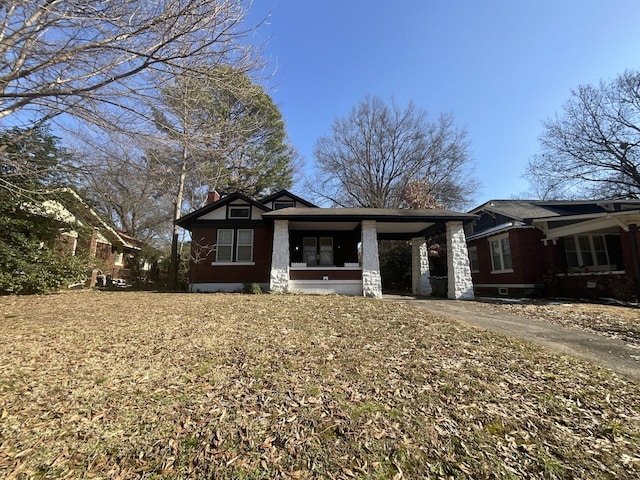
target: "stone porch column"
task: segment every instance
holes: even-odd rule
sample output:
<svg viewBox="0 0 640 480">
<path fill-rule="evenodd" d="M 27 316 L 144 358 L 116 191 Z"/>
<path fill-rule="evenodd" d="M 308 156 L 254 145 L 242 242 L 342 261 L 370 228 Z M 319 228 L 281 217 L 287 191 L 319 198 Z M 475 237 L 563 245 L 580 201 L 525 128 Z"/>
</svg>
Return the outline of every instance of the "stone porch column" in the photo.
<svg viewBox="0 0 640 480">
<path fill-rule="evenodd" d="M 462 300 L 470 300 L 474 299 L 473 286 L 465 235 L 462 222 L 447 222 L 446 226 L 448 273 L 448 298 Z"/>
<path fill-rule="evenodd" d="M 270 277 L 270 291 L 276 293 L 284 293 L 288 292 L 289 284 L 289 267 L 290 263 L 289 240 L 289 235 L 288 220 L 274 220 L 274 227 L 271 270 Z"/>
<path fill-rule="evenodd" d="M 412 250 L 412 294 L 420 296 L 431 296 L 432 290 L 430 280 L 430 271 L 428 257 L 428 250 L 426 240 L 424 237 L 416 237 L 411 240 Z"/>
<path fill-rule="evenodd" d="M 369 220 L 363 220 L 361 224 L 362 228 L 362 279 L 363 295 L 369 297 L 382 298 L 382 288 L 380 272 L 377 237 L 376 222 Z"/>
</svg>

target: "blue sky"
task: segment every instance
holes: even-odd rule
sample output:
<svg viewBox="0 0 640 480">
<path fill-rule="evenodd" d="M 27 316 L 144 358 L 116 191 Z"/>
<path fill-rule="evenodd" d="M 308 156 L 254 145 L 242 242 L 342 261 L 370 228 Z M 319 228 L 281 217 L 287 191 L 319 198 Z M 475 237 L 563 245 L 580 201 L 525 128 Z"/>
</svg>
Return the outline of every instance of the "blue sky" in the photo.
<svg viewBox="0 0 640 480">
<path fill-rule="evenodd" d="M 529 157 L 536 153 L 543 120 L 559 112 L 573 89 L 580 85 L 611 79 L 626 70 L 640 68 L 640 0 L 437 1 L 425 0 L 366 1 L 362 0 L 255 0 L 250 12 L 250 22 L 269 15 L 268 23 L 259 29 L 257 41 L 269 37 L 265 52 L 273 77 L 268 83 L 268 91 L 282 111 L 292 143 L 305 160 L 307 172 L 314 165 L 313 145 L 320 136 L 328 133 L 335 118 L 344 117 L 367 95 L 377 95 L 388 101 L 393 97 L 402 106 L 411 100 L 434 119 L 442 112 L 453 113 L 458 127 L 467 129 L 477 175 L 483 186 L 471 203 L 473 207 L 489 199 L 510 198 L 526 190 L 529 184 L 521 178 Z M 302 187 L 298 185 L 293 191 L 304 195 Z"/>
</svg>

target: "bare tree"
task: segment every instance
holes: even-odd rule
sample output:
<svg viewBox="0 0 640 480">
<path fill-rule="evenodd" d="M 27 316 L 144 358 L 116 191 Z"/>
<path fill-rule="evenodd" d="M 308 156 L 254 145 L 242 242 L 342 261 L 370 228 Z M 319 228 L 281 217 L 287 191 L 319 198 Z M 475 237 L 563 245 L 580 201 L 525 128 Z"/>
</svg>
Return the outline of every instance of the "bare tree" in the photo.
<svg viewBox="0 0 640 480">
<path fill-rule="evenodd" d="M 106 142 L 102 136 L 97 141 L 90 135 L 85 136 L 82 146 L 83 150 L 77 151 L 76 157 L 82 157 L 82 165 L 75 170 L 78 177 L 77 185 L 105 216 L 110 219 L 117 228 L 144 242 L 157 241 L 165 241 L 169 238 L 172 213 L 171 202 L 162 183 L 164 179 L 145 155 L 141 146 L 137 144 L 139 137 L 113 133 Z"/>
<path fill-rule="evenodd" d="M 157 86 L 157 80 L 179 72 L 193 71 L 199 64 L 232 63 L 238 68 L 254 66 L 252 50 L 242 41 L 250 29 L 242 26 L 248 6 L 240 0 L 107 0 L 92 2 L 81 0 L 10 0 L 0 3 L 0 120 L 8 125 L 43 123 L 63 114 L 106 126 L 115 118 L 126 114 L 135 116 L 141 113 L 134 99 Z"/>
<path fill-rule="evenodd" d="M 403 192 L 410 182 L 419 182 L 438 203 L 450 208 L 464 206 L 470 195 L 478 186 L 473 177 L 465 130 L 456 129 L 452 115 L 441 115 L 436 122 L 427 121 L 427 114 L 410 103 L 403 109 L 392 101 L 390 107 L 377 97 L 367 97 L 345 118 L 335 120 L 330 135 L 321 137 L 315 145 L 316 167 L 316 177 L 307 187 L 319 197 L 342 206 L 383 207 L 397 208 L 403 205 Z"/>
<path fill-rule="evenodd" d="M 640 198 L 640 72 L 626 72 L 610 82 L 601 81 L 598 86 L 586 85 L 575 90 L 563 108 L 562 113 L 546 121 L 540 140 L 542 151 L 529 162 L 525 175 L 539 197 L 548 199 L 555 198 L 587 197 L 596 198 Z"/>
</svg>

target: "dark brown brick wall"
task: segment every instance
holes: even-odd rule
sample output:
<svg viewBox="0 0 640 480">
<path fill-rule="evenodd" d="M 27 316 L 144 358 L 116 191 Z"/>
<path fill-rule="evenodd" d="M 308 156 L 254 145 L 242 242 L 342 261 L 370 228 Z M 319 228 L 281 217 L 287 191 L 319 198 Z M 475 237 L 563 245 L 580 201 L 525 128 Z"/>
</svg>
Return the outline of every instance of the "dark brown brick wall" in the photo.
<svg viewBox="0 0 640 480">
<path fill-rule="evenodd" d="M 611 297 L 628 300 L 636 299 L 636 286 L 634 261 L 632 253 L 633 247 L 632 234 L 620 229 L 620 235 L 625 274 L 590 274 L 568 275 L 561 238 L 555 244 L 550 240 L 546 245 L 542 242 L 543 234 L 537 229 L 516 229 L 509 232 L 514 273 L 491 273 L 491 261 L 488 237 L 468 243 L 477 246 L 480 273 L 472 273 L 474 284 L 539 284 L 542 288 L 534 292 L 545 296 L 594 299 L 605 297 Z M 476 287 L 476 293 L 480 295 L 496 295 L 499 289 L 488 287 Z M 509 287 L 509 295 L 528 294 L 525 290 Z M 640 259 L 640 233 L 635 232 L 636 245 Z"/>
<path fill-rule="evenodd" d="M 479 272 L 472 273 L 473 283 L 482 284 L 496 283 L 501 284 L 510 283 L 519 284 L 540 282 L 543 270 L 542 257 L 542 232 L 536 229 L 515 229 L 508 232 L 513 266 L 513 273 L 491 273 L 492 266 L 489 239 L 493 237 L 483 238 L 470 242 L 469 246 L 476 246 L 478 254 Z"/>
<path fill-rule="evenodd" d="M 270 283 L 271 251 L 273 234 L 271 229 L 263 226 L 254 229 L 254 245 L 253 256 L 255 265 L 210 265 L 215 259 L 215 252 L 211 252 L 205 260 L 197 264 L 190 262 L 190 283 Z M 192 248 L 196 249 L 195 242 L 201 245 L 215 245 L 217 238 L 217 229 L 209 227 L 194 227 L 192 234 L 193 243 Z M 250 228 L 245 225 L 241 228 Z"/>
</svg>

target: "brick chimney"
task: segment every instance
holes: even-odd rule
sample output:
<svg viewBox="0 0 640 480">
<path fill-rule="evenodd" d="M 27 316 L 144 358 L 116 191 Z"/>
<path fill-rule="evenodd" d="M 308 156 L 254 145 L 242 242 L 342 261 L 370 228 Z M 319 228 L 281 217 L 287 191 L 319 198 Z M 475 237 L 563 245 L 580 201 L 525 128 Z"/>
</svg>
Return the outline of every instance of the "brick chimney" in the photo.
<svg viewBox="0 0 640 480">
<path fill-rule="evenodd" d="M 219 193 L 215 190 L 208 192 L 206 201 L 205 205 L 208 205 L 218 201 L 221 198 Z"/>
</svg>

